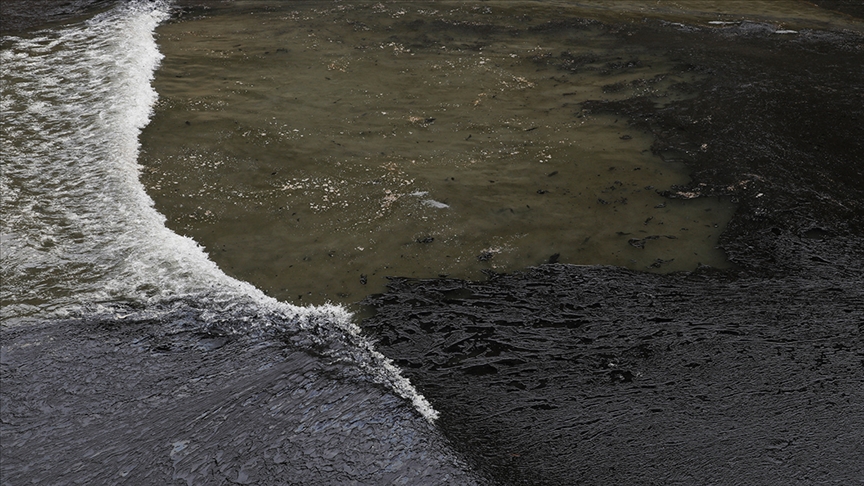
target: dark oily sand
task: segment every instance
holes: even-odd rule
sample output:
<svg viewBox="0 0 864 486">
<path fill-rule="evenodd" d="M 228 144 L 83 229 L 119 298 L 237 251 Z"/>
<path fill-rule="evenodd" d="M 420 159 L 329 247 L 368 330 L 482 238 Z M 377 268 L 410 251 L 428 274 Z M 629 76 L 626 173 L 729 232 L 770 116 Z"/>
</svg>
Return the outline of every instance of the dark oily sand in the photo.
<svg viewBox="0 0 864 486">
<path fill-rule="evenodd" d="M 693 183 L 670 191 L 670 198 L 725 193 L 740 202 L 720 241 L 739 270 L 656 276 L 608 267 L 545 265 L 520 274 L 494 276 L 486 282 L 394 279 L 388 293 L 367 300 L 377 313 L 363 322 L 384 353 L 394 358 L 441 413 L 441 428 L 478 466 L 504 484 L 859 484 L 863 476 L 864 408 L 864 174 L 861 163 L 864 79 L 861 75 L 861 36 L 811 31 L 792 40 L 773 37 L 764 27 L 733 25 L 714 30 L 676 29 L 651 23 L 622 32 L 640 46 L 665 45 L 677 36 L 690 45 L 671 54 L 694 69 L 709 74 L 694 98 L 659 108 L 647 100 L 584 103 L 584 108 L 628 116 L 629 124 L 649 128 L 656 135 L 655 152 L 683 160 L 693 171 Z"/>
<path fill-rule="evenodd" d="M 605 267 L 544 266 L 521 275 L 503 276 L 484 283 L 438 280 L 417 282 L 394 280 L 389 294 L 370 301 L 379 313 L 366 321 L 366 328 L 379 338 L 379 347 L 399 364 L 442 415 L 439 423 L 446 436 L 480 468 L 504 484 L 854 484 L 864 476 L 861 423 L 864 419 L 864 340 L 861 336 L 864 299 L 861 278 L 854 282 L 800 277 L 781 279 L 726 279 L 713 274 L 684 277 L 654 276 Z"/>
</svg>

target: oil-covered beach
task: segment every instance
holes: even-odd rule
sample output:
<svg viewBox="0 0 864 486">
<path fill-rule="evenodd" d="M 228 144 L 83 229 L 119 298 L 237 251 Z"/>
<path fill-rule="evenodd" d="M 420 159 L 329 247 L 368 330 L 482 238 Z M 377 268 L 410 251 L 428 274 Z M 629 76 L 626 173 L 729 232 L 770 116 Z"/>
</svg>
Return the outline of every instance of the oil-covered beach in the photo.
<svg viewBox="0 0 864 486">
<path fill-rule="evenodd" d="M 855 2 L 794 0 L 754 2 L 662 1 L 182 2 L 84 2 L 4 5 L 0 91 L 2 95 L 2 336 L 0 429 L 2 482 L 6 483 L 205 484 L 851 484 L 860 480 L 864 387 L 864 9 Z"/>
</svg>

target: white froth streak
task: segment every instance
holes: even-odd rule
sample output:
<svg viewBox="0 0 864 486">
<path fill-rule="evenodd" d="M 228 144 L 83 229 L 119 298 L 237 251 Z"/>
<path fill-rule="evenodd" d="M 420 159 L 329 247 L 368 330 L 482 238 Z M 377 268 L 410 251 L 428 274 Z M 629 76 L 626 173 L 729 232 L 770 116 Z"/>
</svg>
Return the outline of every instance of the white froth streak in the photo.
<svg viewBox="0 0 864 486">
<path fill-rule="evenodd" d="M 6 38 L 0 60 L 0 109 L 4 122 L 0 132 L 3 157 L 0 178 L 3 216 L 0 241 L 2 245 L 3 321 L 35 314 L 47 318 L 80 313 L 83 306 L 93 310 L 95 302 L 110 310 L 112 302 L 134 301 L 151 304 L 184 297 L 212 302 L 217 307 L 252 306 L 310 330 L 322 320 L 349 336 L 360 352 L 332 356 L 356 364 L 409 401 L 430 423 L 439 415 L 389 360 L 362 337 L 349 312 L 340 306 L 299 307 L 271 299 L 253 286 L 225 275 L 194 240 L 169 231 L 139 179 L 139 134 L 149 121 L 157 95 L 151 82 L 162 57 L 155 40 L 155 28 L 169 16 L 167 2 L 129 2 L 77 26 L 49 31 L 28 39 Z"/>
</svg>

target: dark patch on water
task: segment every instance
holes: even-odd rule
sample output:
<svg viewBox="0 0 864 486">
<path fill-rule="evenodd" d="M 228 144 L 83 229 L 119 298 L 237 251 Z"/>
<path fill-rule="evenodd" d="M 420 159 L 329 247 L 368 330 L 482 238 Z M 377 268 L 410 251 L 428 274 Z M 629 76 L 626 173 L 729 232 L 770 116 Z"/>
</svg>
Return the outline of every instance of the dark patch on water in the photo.
<svg viewBox="0 0 864 486">
<path fill-rule="evenodd" d="M 648 28 L 635 30 L 629 38 L 641 46 L 672 48 L 683 68 L 711 74 L 696 84 L 697 95 L 692 99 L 676 101 L 661 110 L 647 99 L 634 98 L 622 101 L 590 101 L 582 104 L 584 109 L 627 115 L 633 127 L 651 131 L 657 138 L 651 150 L 667 158 L 685 161 L 693 171 L 691 184 L 663 193 L 670 198 L 690 198 L 721 194 L 734 197 L 741 205 L 720 242 L 731 260 L 751 268 L 774 272 L 797 266 L 794 260 L 779 257 L 773 249 L 782 239 L 756 237 L 762 228 L 778 227 L 799 234 L 816 225 L 831 233 L 860 237 L 864 234 L 864 167 L 860 162 L 864 141 L 859 129 L 864 118 L 864 88 L 860 59 L 861 36 L 852 34 L 806 34 L 793 41 L 765 36 L 729 38 L 721 34 L 691 34 Z"/>
</svg>

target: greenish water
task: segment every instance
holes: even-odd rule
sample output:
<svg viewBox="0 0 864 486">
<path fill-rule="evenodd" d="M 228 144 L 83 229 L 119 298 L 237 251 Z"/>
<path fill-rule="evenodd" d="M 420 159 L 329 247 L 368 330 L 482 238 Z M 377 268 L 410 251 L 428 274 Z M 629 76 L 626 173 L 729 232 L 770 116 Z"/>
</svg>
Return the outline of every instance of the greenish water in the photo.
<svg viewBox="0 0 864 486">
<path fill-rule="evenodd" d="M 225 272 L 252 283 L 274 297 L 297 303 L 354 302 L 385 288 L 386 276 L 484 278 L 483 271 L 514 271 L 549 261 L 578 264 L 605 264 L 658 272 L 694 270 L 699 264 L 722 268 L 728 265 L 716 241 L 735 208 L 730 202 L 714 198 L 669 201 L 657 192 L 688 181 L 686 167 L 651 154 L 652 136 L 631 129 L 625 120 L 582 111 L 580 101 L 646 96 L 659 105 L 684 97 L 698 76 L 658 53 L 623 45 L 604 24 L 579 20 L 581 14 L 598 12 L 596 6 L 580 10 L 517 2 L 495 5 L 469 3 L 317 4 L 241 3 L 192 13 L 158 29 L 158 41 L 165 58 L 154 82 L 160 97 L 153 119 L 142 135 L 142 179 L 172 229 L 195 239 Z"/>
</svg>

